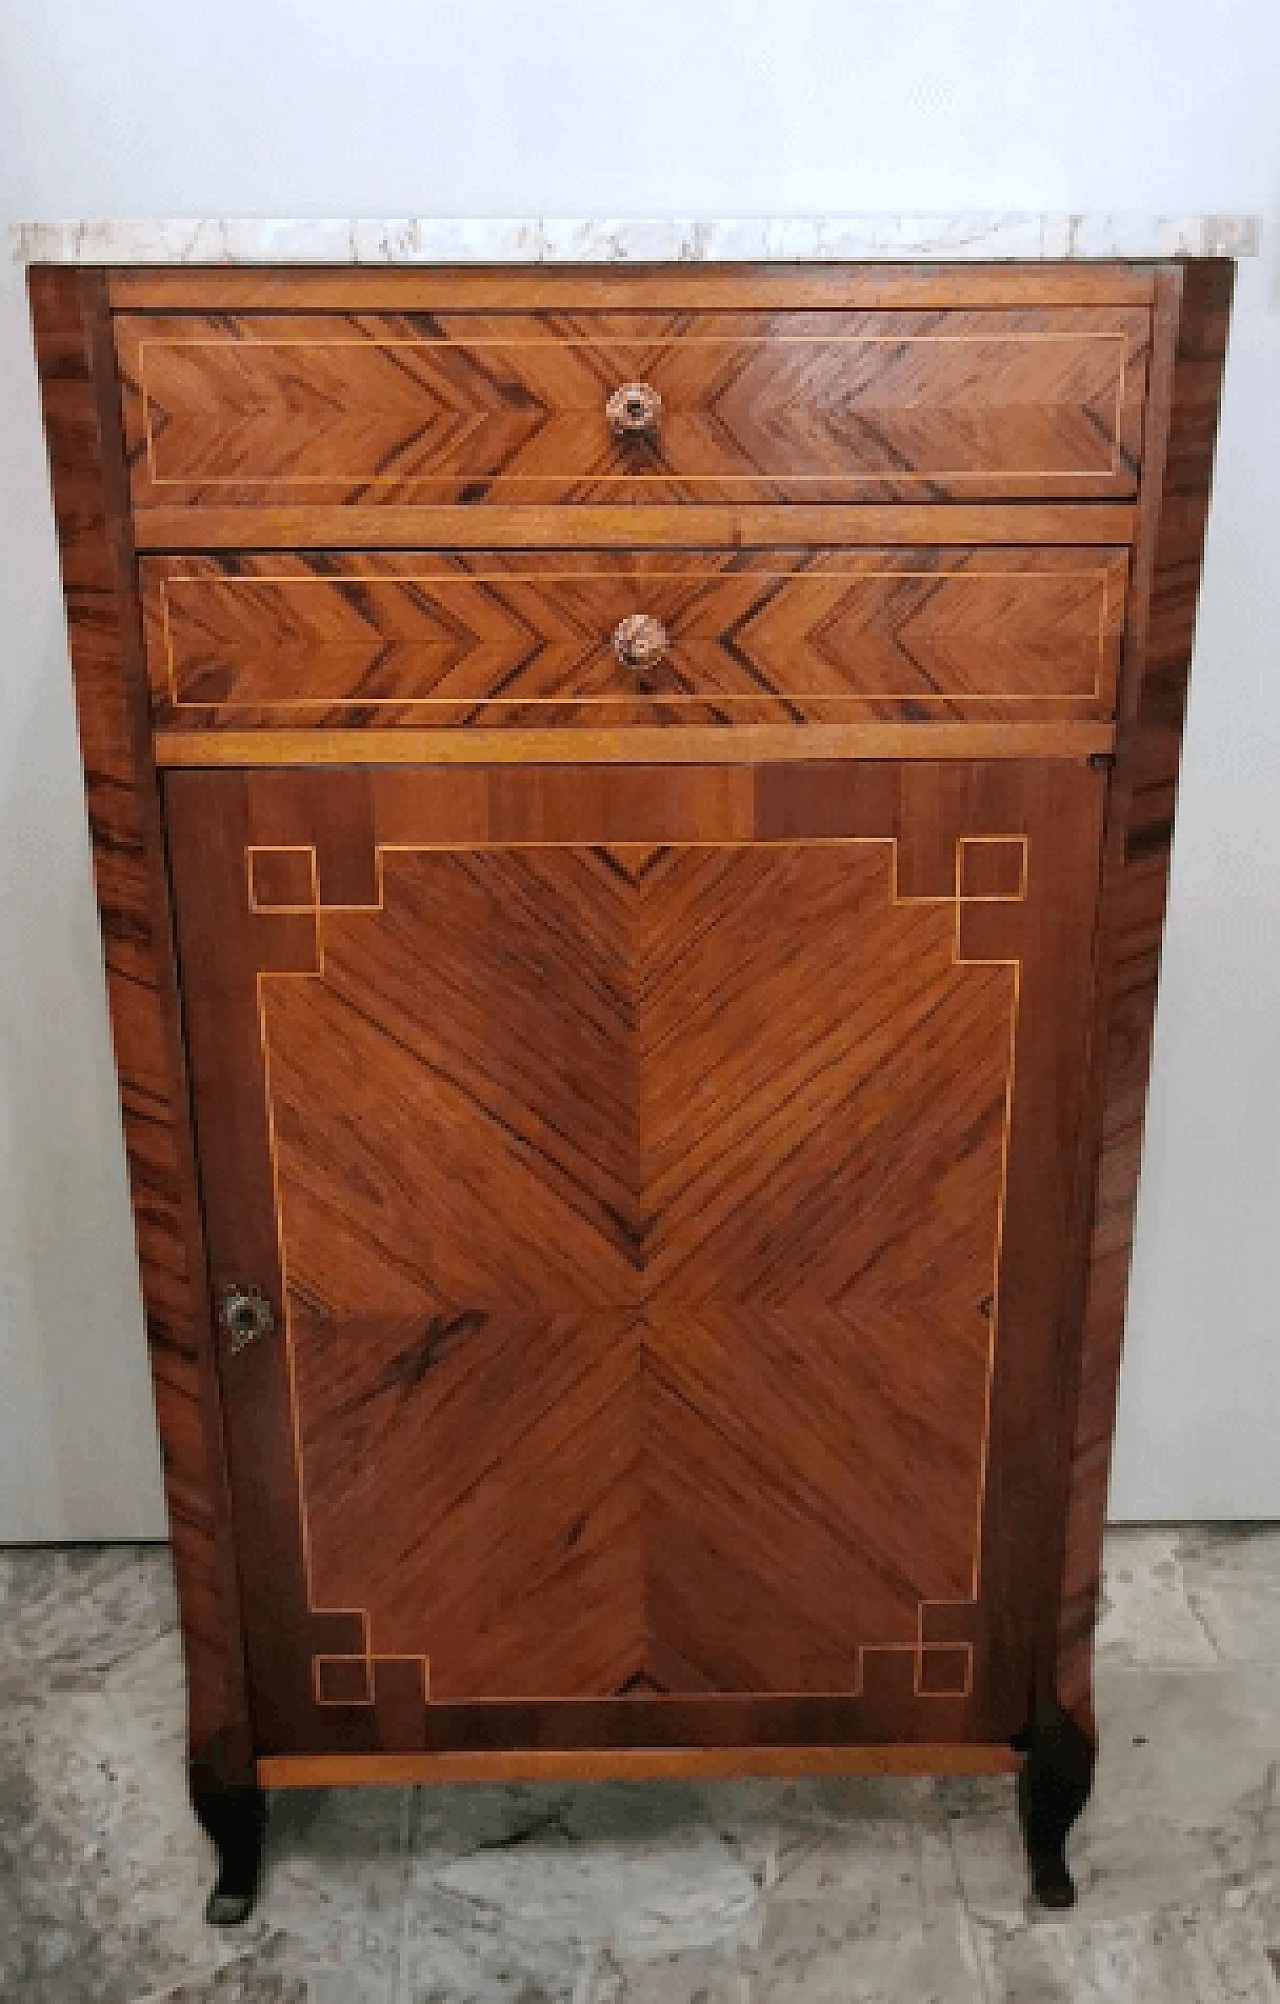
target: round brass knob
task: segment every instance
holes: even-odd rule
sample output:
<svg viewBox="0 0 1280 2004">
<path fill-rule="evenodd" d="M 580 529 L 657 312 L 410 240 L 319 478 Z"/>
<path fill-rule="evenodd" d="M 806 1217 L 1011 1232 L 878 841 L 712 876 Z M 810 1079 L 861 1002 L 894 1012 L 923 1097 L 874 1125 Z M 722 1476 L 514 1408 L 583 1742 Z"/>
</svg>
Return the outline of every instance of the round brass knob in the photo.
<svg viewBox="0 0 1280 2004">
<path fill-rule="evenodd" d="M 614 652 L 621 665 L 632 670 L 645 671 L 655 668 L 668 652 L 669 636 L 660 620 L 645 614 L 633 614 L 620 621 L 613 634 L 612 641 Z"/>
<path fill-rule="evenodd" d="M 605 409 L 608 422 L 615 436 L 623 439 L 650 436 L 656 433 L 661 416 L 662 400 L 657 390 L 642 381 L 620 385 L 608 398 Z"/>
</svg>

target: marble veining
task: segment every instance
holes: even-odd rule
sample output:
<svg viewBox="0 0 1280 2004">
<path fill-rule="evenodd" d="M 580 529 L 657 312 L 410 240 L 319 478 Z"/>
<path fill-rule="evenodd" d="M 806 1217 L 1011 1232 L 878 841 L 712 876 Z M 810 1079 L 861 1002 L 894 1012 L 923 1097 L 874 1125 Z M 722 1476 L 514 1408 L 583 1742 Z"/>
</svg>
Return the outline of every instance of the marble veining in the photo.
<svg viewBox="0 0 1280 2004">
<path fill-rule="evenodd" d="M 563 1785 L 299 1792 L 273 1798 L 263 1899 L 245 1930 L 215 1933 L 200 1919 L 212 1858 L 183 1800 L 183 1681 L 167 1555 L 157 1547 L 0 1552 L 0 1998 L 13 2004 L 979 2004 L 1276 2004 L 1280 1971 L 1280 1528 L 1113 1532 L 1108 1543 L 1098 1674 L 1102 1751 L 1097 1788 L 1072 1844 L 1081 1904 L 1065 1917 L 1031 1910 L 1010 1782 L 1004 1778 Z"/>
<path fill-rule="evenodd" d="M 676 217 L 631 218 L 113 219 L 21 223 L 12 228 L 13 253 L 18 262 L 66 264 L 517 264 L 559 263 L 1065 259 L 1253 256 L 1260 250 L 1260 219 L 1241 215 L 1170 216 L 1015 212 L 945 215 L 849 215 L 738 218 Z"/>
</svg>

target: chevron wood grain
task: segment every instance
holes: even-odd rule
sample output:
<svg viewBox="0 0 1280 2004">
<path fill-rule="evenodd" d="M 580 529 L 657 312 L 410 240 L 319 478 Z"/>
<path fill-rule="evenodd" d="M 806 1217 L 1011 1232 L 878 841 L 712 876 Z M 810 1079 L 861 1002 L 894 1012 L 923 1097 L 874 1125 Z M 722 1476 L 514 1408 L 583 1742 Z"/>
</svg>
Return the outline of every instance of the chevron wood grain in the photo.
<svg viewBox="0 0 1280 2004">
<path fill-rule="evenodd" d="M 1123 498 L 1134 494 L 1140 457 L 1149 311 L 1121 306 L 923 312 L 777 312 L 119 315 L 116 324 L 135 507 L 278 504 L 793 502 L 1001 497 Z M 660 395 L 662 416 L 654 434 L 615 438 L 604 412 L 611 391 L 642 379 Z"/>
<path fill-rule="evenodd" d="M 1023 1370 L 1052 1372 L 1051 1275 L 1058 1203 L 1034 1108 L 1038 1081 L 1066 1062 L 1074 1033 L 1063 952 L 1088 971 L 1089 837 L 1054 841 L 1064 768 L 974 768 L 937 823 L 913 775 L 888 766 L 862 797 L 844 790 L 842 829 L 824 831 L 825 784 L 788 838 L 759 839 L 741 777 L 624 769 L 604 792 L 587 771 L 342 775 L 172 774 L 167 792 L 214 1272 L 249 1271 L 279 1299 L 289 1332 L 284 1356 L 248 1352 L 231 1392 L 234 1484 L 272 1590 L 253 1653 L 261 1735 L 280 1751 L 349 1744 L 405 1749 L 471 1733 L 617 1735 L 755 1732 L 918 1737 L 980 1737 L 987 1726 L 990 1619 L 1013 1602 L 1010 1563 L 986 1518 L 998 1330 L 1012 1313 Z M 962 836 L 1027 842 L 1026 881 L 957 902 Z M 282 857 L 277 914 L 248 892 L 274 847 Z M 1066 767 L 1070 791 L 1098 800 L 1096 776 Z M 1034 1242 L 1035 1275 L 1003 1289 Z"/>
<path fill-rule="evenodd" d="M 148 558 L 142 568 L 148 663 L 157 728 L 562 728 L 948 718 L 1031 719 L 1106 717 L 1112 709 L 1126 586 L 1127 550 L 1006 548 L 819 551 L 348 554 L 334 553 Z M 622 665 L 611 642 L 618 623 L 639 611 L 661 622 L 668 642 L 661 660 L 643 672 Z"/>
</svg>

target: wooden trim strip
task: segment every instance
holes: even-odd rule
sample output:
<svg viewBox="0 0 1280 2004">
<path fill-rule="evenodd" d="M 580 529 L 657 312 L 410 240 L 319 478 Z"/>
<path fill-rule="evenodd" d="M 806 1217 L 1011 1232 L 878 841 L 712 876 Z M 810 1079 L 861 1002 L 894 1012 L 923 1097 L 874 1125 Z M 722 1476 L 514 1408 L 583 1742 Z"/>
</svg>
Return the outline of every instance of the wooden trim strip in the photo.
<svg viewBox="0 0 1280 2004">
<path fill-rule="evenodd" d="M 1090 1608 L 1081 1661 L 1063 1661 L 1062 1630 L 1066 1619 L 1069 1524 L 1074 1524 L 1079 1547 L 1081 1512 L 1094 1518 L 1088 1534 L 1095 1548 L 1089 1563 L 1101 1582 L 1103 1497 L 1093 1472 L 1077 1494 L 1076 1447 L 1089 1343 L 1085 1306 L 1095 1248 L 1098 1172 L 1103 1146 L 1105 1102 L 1111 1070 L 1107 1020 L 1114 977 L 1106 915 L 1123 875 L 1134 716 L 1145 670 L 1154 561 L 1166 470 L 1182 292 L 1181 273 L 1161 273 L 1155 310 L 1136 541 L 1132 554 L 1117 702 L 1117 757 L 1108 792 L 1100 866 L 1088 1066 L 1088 1090 L 1081 1127 L 1075 1253 L 1066 1277 L 1067 1295 L 1063 1326 L 1072 1335 L 1061 1356 L 1061 1409 L 1069 1424 L 1056 1445 L 1058 1463 L 1053 1486 L 1059 1500 L 1046 1534 L 1046 1556 L 1041 1572 L 1052 1601 L 1041 1621 L 1036 1682 L 1069 1708 L 1086 1737 L 1096 1737 L 1092 1692 L 1094 1613 Z"/>
<path fill-rule="evenodd" d="M 1015 1772 L 1022 1762 L 1008 1745 L 971 1744 L 842 1746 L 746 1747 L 675 1749 L 542 1750 L 440 1754 L 266 1755 L 257 1759 L 258 1784 L 273 1789 L 366 1785 L 403 1785 L 513 1781 L 594 1781 L 610 1779 L 789 1777 L 826 1774 L 870 1775 L 993 1774 Z"/>
<path fill-rule="evenodd" d="M 252 1770 L 252 1744 L 244 1670 L 238 1578 L 231 1534 L 219 1387 L 215 1364 L 156 770 L 154 761 L 111 327 L 101 270 L 33 269 L 29 289 L 51 475 L 105 971 L 186 1668 L 190 1755 L 229 1783 L 247 1780 Z"/>
<path fill-rule="evenodd" d="M 155 734 L 155 760 L 160 768 L 305 766 L 377 764 L 744 764 L 768 760 L 946 758 L 1079 758 L 1110 753 L 1116 733 L 1109 721 L 983 722 L 922 721 L 790 726 L 778 725 L 638 727 L 610 730 L 583 728 L 434 730 L 393 728 L 235 731 L 162 729 Z"/>
<path fill-rule="evenodd" d="M 139 551 L 200 551 L 214 549 L 358 548 L 411 549 L 541 547 L 685 547 L 1003 544 L 1129 545 L 1138 519 L 1133 504 L 1108 502 L 938 503 L 915 504 L 767 505 L 466 505 L 142 507 L 134 515 L 134 541 Z"/>
<path fill-rule="evenodd" d="M 1092 1661 L 1107 1489 L 1138 1185 L 1180 756 L 1234 276 L 1230 259 L 1194 260 L 1162 274 L 1140 507 L 1142 522 L 1131 595 L 1116 766 L 1112 778 L 1100 913 L 1100 965 L 1092 1063 L 1099 1069 L 1091 1229 L 1057 1634 L 1055 1695 L 1088 1734 L 1093 1730 Z"/>
<path fill-rule="evenodd" d="M 956 308 L 1049 305 L 1148 304 L 1153 296 L 1153 267 L 1122 262 L 969 263 L 927 265 L 854 263 L 821 264 L 639 264 L 623 266 L 257 267 L 112 268 L 106 275 L 113 310 L 286 311 L 595 308 L 671 305 L 726 310 L 768 307 L 823 309 Z"/>
</svg>

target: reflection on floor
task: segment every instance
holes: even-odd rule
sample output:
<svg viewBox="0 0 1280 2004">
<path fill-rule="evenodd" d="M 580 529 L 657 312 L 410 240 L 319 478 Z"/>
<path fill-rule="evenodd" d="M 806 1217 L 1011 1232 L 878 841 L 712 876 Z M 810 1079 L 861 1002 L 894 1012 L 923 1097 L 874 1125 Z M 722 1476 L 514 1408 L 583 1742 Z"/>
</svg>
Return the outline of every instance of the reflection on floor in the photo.
<svg viewBox="0 0 1280 2004">
<path fill-rule="evenodd" d="M 1081 1903 L 1067 1918 L 1029 1912 L 1010 1781 L 667 1784 L 329 1792 L 273 1799 L 264 1899 L 246 1929 L 218 1935 L 200 1920 L 211 1858 L 183 1800 L 181 1672 L 167 1559 L 157 1547 L 0 1552 L 0 1999 L 15 2004 L 543 2004 L 991 2004 L 1261 2004 L 1280 1995 L 1280 1529 L 1118 1531 L 1111 1536 L 1098 1677 L 1102 1749 L 1096 1793 L 1073 1844 Z"/>
</svg>

